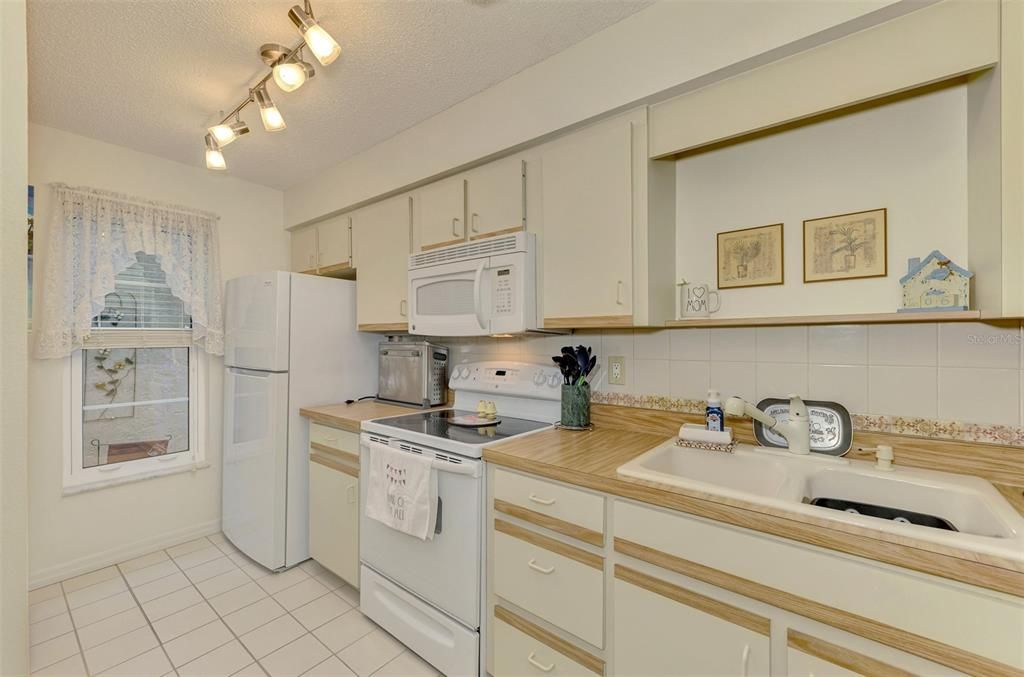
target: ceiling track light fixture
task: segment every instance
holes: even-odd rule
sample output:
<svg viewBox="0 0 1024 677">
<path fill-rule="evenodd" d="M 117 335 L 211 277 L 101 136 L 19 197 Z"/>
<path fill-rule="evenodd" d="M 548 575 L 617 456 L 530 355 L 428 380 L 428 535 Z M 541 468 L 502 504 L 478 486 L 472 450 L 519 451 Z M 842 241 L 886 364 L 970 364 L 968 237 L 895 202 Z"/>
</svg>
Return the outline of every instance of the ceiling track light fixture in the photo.
<svg viewBox="0 0 1024 677">
<path fill-rule="evenodd" d="M 267 83 L 271 79 L 285 93 L 295 91 L 316 74 L 313 65 L 303 60 L 303 49 L 307 47 L 320 64 L 326 66 L 335 61 L 341 52 L 341 48 L 331 35 L 316 20 L 309 0 L 304 0 L 303 6 L 295 5 L 288 12 L 289 17 L 304 38 L 291 47 L 275 43 L 266 43 L 260 47 L 260 57 L 271 70 L 250 88 L 247 97 L 222 119 L 220 123 L 209 127 L 205 139 L 206 167 L 213 170 L 223 170 L 227 168 L 222 148 L 250 131 L 249 126 L 239 118 L 241 113 L 247 105 L 254 103 L 258 106 L 264 129 L 269 132 L 283 131 L 287 126 L 281 113 L 268 92 Z"/>
</svg>

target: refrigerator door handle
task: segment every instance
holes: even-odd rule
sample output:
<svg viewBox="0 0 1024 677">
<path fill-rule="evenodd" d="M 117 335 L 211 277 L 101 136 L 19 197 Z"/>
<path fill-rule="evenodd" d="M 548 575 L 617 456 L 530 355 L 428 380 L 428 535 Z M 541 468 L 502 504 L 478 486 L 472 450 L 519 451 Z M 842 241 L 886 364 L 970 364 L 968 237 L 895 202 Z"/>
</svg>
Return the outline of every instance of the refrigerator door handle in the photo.
<svg viewBox="0 0 1024 677">
<path fill-rule="evenodd" d="M 234 367 L 228 367 L 228 371 L 231 373 L 262 378 L 268 378 L 273 372 L 263 371 Z"/>
</svg>

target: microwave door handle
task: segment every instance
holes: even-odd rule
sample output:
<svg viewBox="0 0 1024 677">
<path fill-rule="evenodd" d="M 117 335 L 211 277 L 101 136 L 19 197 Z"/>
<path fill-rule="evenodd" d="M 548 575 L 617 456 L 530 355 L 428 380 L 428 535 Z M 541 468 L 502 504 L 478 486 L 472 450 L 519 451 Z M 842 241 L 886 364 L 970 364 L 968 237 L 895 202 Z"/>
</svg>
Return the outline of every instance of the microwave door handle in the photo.
<svg viewBox="0 0 1024 677">
<path fill-rule="evenodd" d="M 474 279 L 474 309 L 477 321 L 481 329 L 486 330 L 487 328 L 485 325 L 486 319 L 483 314 L 482 302 L 483 300 L 482 288 L 483 274 L 486 266 L 487 260 L 482 260 L 475 272 Z"/>
</svg>

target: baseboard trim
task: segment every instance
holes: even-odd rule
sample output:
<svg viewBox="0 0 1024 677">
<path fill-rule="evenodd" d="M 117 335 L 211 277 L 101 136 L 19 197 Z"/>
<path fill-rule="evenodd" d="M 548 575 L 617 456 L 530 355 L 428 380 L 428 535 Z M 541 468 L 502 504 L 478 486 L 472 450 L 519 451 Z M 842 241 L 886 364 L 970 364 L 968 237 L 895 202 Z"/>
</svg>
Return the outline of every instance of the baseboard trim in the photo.
<svg viewBox="0 0 1024 677">
<path fill-rule="evenodd" d="M 30 590 L 57 582 L 157 551 L 197 538 L 217 533 L 221 530 L 221 520 L 213 520 L 182 529 L 168 532 L 119 547 L 91 554 L 66 563 L 30 572 L 29 583 Z"/>
</svg>

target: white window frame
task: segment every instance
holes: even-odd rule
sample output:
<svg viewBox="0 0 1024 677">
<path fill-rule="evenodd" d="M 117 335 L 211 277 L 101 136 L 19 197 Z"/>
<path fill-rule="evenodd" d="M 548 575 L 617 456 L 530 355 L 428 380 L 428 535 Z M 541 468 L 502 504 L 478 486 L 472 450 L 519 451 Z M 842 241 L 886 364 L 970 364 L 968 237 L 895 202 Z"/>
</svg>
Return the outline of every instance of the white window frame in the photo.
<svg viewBox="0 0 1024 677">
<path fill-rule="evenodd" d="M 97 349 L 112 346 L 102 339 L 116 331 L 118 335 L 117 348 L 187 348 L 189 369 L 189 451 L 87 468 L 83 464 L 83 350 L 75 350 L 65 362 L 65 389 L 68 408 L 64 415 L 66 444 L 63 465 L 63 489 L 66 494 L 193 470 L 206 466 L 205 458 L 207 394 L 206 376 L 208 361 L 206 354 L 191 343 L 191 331 L 133 330 L 97 330 L 86 349 Z"/>
</svg>

